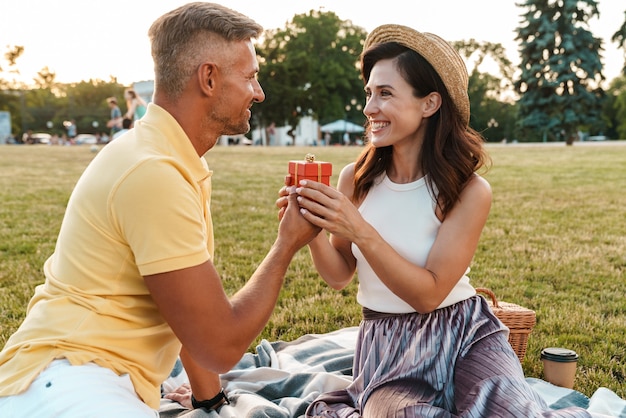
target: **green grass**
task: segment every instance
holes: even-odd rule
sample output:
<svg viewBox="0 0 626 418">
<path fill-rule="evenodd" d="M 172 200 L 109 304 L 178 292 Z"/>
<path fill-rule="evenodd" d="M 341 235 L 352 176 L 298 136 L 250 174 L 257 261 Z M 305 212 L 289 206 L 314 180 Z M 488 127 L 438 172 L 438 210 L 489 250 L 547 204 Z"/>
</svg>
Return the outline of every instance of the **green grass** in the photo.
<svg viewBox="0 0 626 418">
<path fill-rule="evenodd" d="M 596 145 L 552 146 L 488 146 L 494 165 L 485 175 L 493 187 L 494 199 L 492 210 L 472 266 L 471 277 L 474 285 L 491 288 L 502 301 L 519 304 L 536 311 L 537 323 L 529 339 L 527 355 L 522 365 L 527 376 L 542 378 L 541 349 L 550 346 L 562 346 L 576 350 L 580 358 L 575 388 L 589 396 L 600 386 L 608 387 L 623 398 L 626 394 L 626 147 L 609 143 Z M 19 325 L 34 287 L 42 281 L 42 265 L 53 249 L 67 199 L 79 175 L 95 154 L 85 147 L 5 146 L 0 149 L 0 346 Z M 229 295 L 243 285 L 265 254 L 276 235 L 277 219 L 274 203 L 286 173 L 288 159 L 302 159 L 307 152 L 314 152 L 319 160 L 332 161 L 334 168 L 333 185 L 341 168 L 356 157 L 361 148 L 345 147 L 310 148 L 298 147 L 217 147 L 206 155 L 214 174 L 212 209 L 216 236 L 216 264 Z M 259 338 L 290 340 L 307 333 L 322 333 L 360 323 L 360 309 L 355 300 L 356 283 L 341 291 L 333 291 L 320 280 L 311 264 L 307 250 L 303 248 L 294 259 L 274 315 Z"/>
</svg>

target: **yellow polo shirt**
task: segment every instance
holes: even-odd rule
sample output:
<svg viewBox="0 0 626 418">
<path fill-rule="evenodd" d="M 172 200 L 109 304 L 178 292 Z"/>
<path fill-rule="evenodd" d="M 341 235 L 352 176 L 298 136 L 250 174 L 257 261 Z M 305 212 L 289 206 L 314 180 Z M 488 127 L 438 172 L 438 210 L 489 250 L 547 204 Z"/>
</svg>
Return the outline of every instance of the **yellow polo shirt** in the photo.
<svg viewBox="0 0 626 418">
<path fill-rule="evenodd" d="M 179 353 L 180 343 L 160 314 L 145 285 L 143 276 L 199 265 L 213 257 L 213 232 L 210 211 L 211 175 L 205 159 L 198 156 L 185 133 L 172 116 L 157 105 L 150 104 L 146 115 L 128 132 L 103 148 L 85 170 L 70 197 L 54 252 L 44 265 L 45 282 L 37 288 L 28 308 L 26 318 L 16 333 L 9 339 L 0 355 L 0 396 L 16 394 L 26 390 L 35 377 L 55 358 L 67 358 L 74 366 L 92 361 L 119 374 L 129 373 L 139 398 L 156 410 L 159 406 L 160 385 L 170 372 Z"/>
</svg>

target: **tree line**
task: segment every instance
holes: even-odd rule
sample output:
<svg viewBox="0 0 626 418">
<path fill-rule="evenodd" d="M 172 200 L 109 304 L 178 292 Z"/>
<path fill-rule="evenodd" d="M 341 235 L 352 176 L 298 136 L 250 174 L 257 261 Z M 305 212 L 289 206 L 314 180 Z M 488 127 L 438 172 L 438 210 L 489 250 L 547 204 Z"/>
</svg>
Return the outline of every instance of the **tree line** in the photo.
<svg viewBox="0 0 626 418">
<path fill-rule="evenodd" d="M 589 20 L 599 16 L 596 0 L 526 0 L 517 4 L 522 11 L 520 23 L 516 30 L 521 61 L 518 66 L 512 65 L 502 44 L 477 41 L 473 39 L 452 42 L 455 47 L 466 60 L 469 74 L 469 93 L 472 111 L 470 125 L 482 133 L 488 141 L 516 140 L 524 142 L 541 141 L 570 141 L 580 132 L 612 138 L 626 138 L 626 64 L 619 77 L 605 81 L 601 65 L 602 42 L 589 31 Z M 324 124 L 342 118 L 361 125 L 366 121 L 362 113 L 364 100 L 363 83 L 360 77 L 358 61 L 367 32 L 349 20 L 342 20 L 332 11 L 311 10 L 307 13 L 295 15 L 283 28 L 267 30 L 257 44 L 260 66 L 259 80 L 266 93 L 266 102 L 253 108 L 253 127 L 265 127 L 271 124 L 296 126 L 301 117 L 310 116 Z M 44 66 L 29 86 L 10 81 L 5 77 L 19 68 L 18 62 L 24 47 L 8 47 L 4 57 L 7 65 L 0 67 L 0 110 L 10 111 L 13 132 L 38 131 L 62 134 L 64 121 L 75 120 L 80 133 L 102 132 L 110 115 L 105 98 L 112 96 L 121 98 L 126 87 L 113 77 L 109 80 L 89 80 L 66 84 L 57 83 L 53 72 Z M 626 50 L 626 18 L 621 28 L 617 28 L 610 41 Z M 483 71 L 483 63 L 487 60 L 496 63 L 497 71 Z M 606 81 L 610 82 L 605 90 L 602 85 Z"/>
</svg>

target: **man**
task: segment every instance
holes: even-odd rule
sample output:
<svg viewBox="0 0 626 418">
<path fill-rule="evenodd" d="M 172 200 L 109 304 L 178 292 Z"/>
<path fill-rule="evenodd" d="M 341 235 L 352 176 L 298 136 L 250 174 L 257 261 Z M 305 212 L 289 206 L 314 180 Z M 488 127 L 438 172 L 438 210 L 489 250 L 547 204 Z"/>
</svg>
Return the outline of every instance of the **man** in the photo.
<svg viewBox="0 0 626 418">
<path fill-rule="evenodd" d="M 122 122 L 122 114 L 116 99 L 115 97 L 110 97 L 106 99 L 110 110 L 110 119 L 107 123 L 107 127 L 110 128 L 110 137 L 113 138 L 115 134 L 119 132 L 123 129 Z"/>
<path fill-rule="evenodd" d="M 128 132 L 101 150 L 84 172 L 70 198 L 54 253 L 44 264 L 45 283 L 37 288 L 21 328 L 10 338 L 0 356 L 0 410 L 3 416 L 54 417 L 158 417 L 161 384 L 180 355 L 190 379 L 195 407 L 215 408 L 225 401 L 217 375 L 232 368 L 266 324 L 274 308 L 287 268 L 294 254 L 320 231 L 302 218 L 294 196 L 279 226 L 277 237 L 263 262 L 245 285 L 229 299 L 212 262 L 213 234 L 210 209 L 211 175 L 203 155 L 214 146 L 220 136 L 248 132 L 251 104 L 264 101 L 264 93 L 256 78 L 258 67 L 253 41 L 263 29 L 248 17 L 214 3 L 189 3 L 158 18 L 149 30 L 155 67 L 155 97 L 145 116 Z"/>
</svg>

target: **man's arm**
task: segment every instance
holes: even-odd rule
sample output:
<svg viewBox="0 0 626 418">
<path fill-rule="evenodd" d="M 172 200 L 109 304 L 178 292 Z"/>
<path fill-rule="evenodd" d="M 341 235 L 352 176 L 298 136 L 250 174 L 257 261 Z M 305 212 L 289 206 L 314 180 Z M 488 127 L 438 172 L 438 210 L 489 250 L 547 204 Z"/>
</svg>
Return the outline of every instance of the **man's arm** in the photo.
<svg viewBox="0 0 626 418">
<path fill-rule="evenodd" d="M 214 398 L 222 389 L 221 384 L 220 375 L 202 367 L 189 355 L 183 346 L 180 354 L 180 358 L 186 373 L 189 379 L 189 384 L 184 384 L 172 392 L 165 395 L 166 398 L 177 402 L 189 409 L 193 409 L 191 398 L 192 392 L 196 400 L 201 401 Z"/>
<path fill-rule="evenodd" d="M 247 283 L 230 300 L 225 292 L 219 276 L 211 260 L 196 266 L 145 277 L 146 284 L 161 313 L 190 355 L 200 366 L 217 373 L 226 372 L 236 363 L 265 326 L 274 308 L 289 264 L 296 252 L 310 241 L 321 230 L 305 220 L 299 212 L 295 195 L 291 195 L 286 213 L 280 223 L 278 235 L 268 254 Z"/>
</svg>

